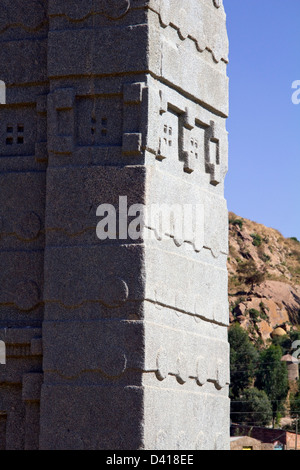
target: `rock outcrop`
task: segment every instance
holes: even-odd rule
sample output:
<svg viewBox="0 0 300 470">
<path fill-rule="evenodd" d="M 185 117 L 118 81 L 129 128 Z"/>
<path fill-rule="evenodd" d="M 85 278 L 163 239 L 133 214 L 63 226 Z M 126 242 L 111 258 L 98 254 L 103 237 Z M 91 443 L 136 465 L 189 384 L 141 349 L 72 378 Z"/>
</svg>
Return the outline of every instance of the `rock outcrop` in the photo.
<svg viewBox="0 0 300 470">
<path fill-rule="evenodd" d="M 287 333 L 292 329 L 298 329 L 300 322 L 300 242 L 295 238 L 286 239 L 276 230 L 237 216 L 230 212 L 229 217 L 229 254 L 228 261 L 230 317 L 231 322 L 238 321 L 249 333 L 250 337 L 254 340 L 260 338 L 265 343 L 275 335 Z"/>
</svg>

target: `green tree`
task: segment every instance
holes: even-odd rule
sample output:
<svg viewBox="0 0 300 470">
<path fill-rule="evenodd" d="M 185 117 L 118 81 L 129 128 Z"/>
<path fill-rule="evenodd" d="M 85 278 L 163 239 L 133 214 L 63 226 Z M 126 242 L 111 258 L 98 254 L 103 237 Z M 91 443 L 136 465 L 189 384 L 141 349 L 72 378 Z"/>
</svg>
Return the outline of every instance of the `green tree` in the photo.
<svg viewBox="0 0 300 470">
<path fill-rule="evenodd" d="M 298 382 L 298 391 L 294 394 L 290 396 L 290 410 L 291 410 L 290 414 L 292 418 L 300 418 L 300 379 Z"/>
<path fill-rule="evenodd" d="M 292 355 L 294 351 L 295 351 L 293 347 L 293 343 L 300 340 L 300 332 L 291 330 L 292 331 L 288 332 L 285 336 L 278 337 L 280 336 L 275 336 L 272 340 L 272 344 L 280 346 L 282 351 L 282 355 L 288 354 Z"/>
<path fill-rule="evenodd" d="M 232 399 L 239 397 L 243 390 L 249 387 L 254 378 L 256 366 L 258 358 L 258 353 L 250 341 L 247 333 L 238 323 L 234 323 L 229 329 L 228 336 L 230 347 L 230 366 L 231 376 L 230 395 Z"/>
<path fill-rule="evenodd" d="M 258 269 L 254 260 L 251 259 L 243 262 L 240 262 L 237 269 L 238 277 L 239 281 L 244 283 L 245 285 L 249 285 L 250 289 L 249 294 L 253 291 L 255 285 L 259 285 L 266 280 L 266 272 L 265 268 L 261 271 Z"/>
<path fill-rule="evenodd" d="M 259 235 L 255 233 L 254 233 L 252 234 L 251 235 L 251 236 L 253 240 L 252 244 L 257 247 L 260 247 L 263 241 L 262 237 Z"/>
<path fill-rule="evenodd" d="M 258 371 L 257 370 L 255 385 L 259 390 L 264 390 L 272 404 L 273 420 L 273 428 L 276 420 L 284 409 L 285 403 L 289 389 L 287 368 L 286 363 L 281 361 L 282 351 L 280 346 L 271 345 L 270 347 L 262 351 L 260 355 Z"/>
<path fill-rule="evenodd" d="M 229 222 L 229 224 L 236 226 L 239 226 L 240 230 L 242 230 L 244 222 L 243 219 L 230 219 Z"/>
<path fill-rule="evenodd" d="M 267 426 L 272 422 L 272 407 L 269 399 L 265 392 L 254 387 L 245 389 L 238 399 L 231 401 L 231 419 L 234 423 Z"/>
</svg>

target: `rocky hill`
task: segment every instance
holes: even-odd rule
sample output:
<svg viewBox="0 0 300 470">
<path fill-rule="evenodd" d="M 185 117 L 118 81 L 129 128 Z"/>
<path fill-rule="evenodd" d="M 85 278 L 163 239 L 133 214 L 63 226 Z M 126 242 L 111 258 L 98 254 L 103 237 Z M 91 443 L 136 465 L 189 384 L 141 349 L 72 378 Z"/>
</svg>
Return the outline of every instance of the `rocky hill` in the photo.
<svg viewBox="0 0 300 470">
<path fill-rule="evenodd" d="M 230 322 L 238 321 L 249 333 L 250 339 L 266 344 L 270 338 L 276 335 L 284 335 L 292 329 L 300 329 L 300 242 L 295 238 L 286 239 L 277 230 L 269 228 L 238 216 L 233 213 L 229 213 L 229 254 L 228 258 Z"/>
</svg>

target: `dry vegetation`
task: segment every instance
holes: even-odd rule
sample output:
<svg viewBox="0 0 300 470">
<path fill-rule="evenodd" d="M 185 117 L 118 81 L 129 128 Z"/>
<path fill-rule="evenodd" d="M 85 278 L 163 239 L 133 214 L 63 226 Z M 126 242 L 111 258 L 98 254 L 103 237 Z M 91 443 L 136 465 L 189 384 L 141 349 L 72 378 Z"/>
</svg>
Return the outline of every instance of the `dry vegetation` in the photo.
<svg viewBox="0 0 300 470">
<path fill-rule="evenodd" d="M 258 271 L 266 272 L 266 279 L 277 281 L 285 282 L 291 285 L 300 285 L 300 242 L 296 239 L 289 238 L 289 239 L 284 238 L 281 233 L 276 230 L 237 216 L 233 213 L 229 213 L 229 250 L 228 267 L 230 275 L 230 293 L 234 293 L 236 287 L 241 285 L 241 281 L 237 281 L 239 268 L 240 264 L 252 260 L 255 264 Z"/>
<path fill-rule="evenodd" d="M 277 326 L 282 326 L 286 329 L 291 327 L 298 328 L 300 323 L 300 242 L 295 238 L 286 239 L 276 230 L 237 216 L 233 213 L 229 213 L 229 253 L 228 260 L 230 316 L 232 321 L 238 321 L 249 333 L 253 339 L 260 339 L 265 342 L 268 340 Z"/>
</svg>

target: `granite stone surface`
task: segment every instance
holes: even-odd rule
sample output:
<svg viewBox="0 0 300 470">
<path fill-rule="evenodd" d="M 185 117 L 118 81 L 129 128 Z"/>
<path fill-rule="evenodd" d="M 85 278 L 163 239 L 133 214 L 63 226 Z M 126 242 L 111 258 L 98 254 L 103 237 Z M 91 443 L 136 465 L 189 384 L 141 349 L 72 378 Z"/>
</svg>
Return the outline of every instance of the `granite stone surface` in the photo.
<svg viewBox="0 0 300 470">
<path fill-rule="evenodd" d="M 224 181 L 228 168 L 228 138 L 226 128 L 228 112 L 228 42 L 225 10 L 220 0 L 27 0 L 2 0 L 0 4 L 0 253 L 1 268 L 0 297 L 0 449 L 155 450 L 229 449 L 229 369 L 227 277 L 226 264 L 228 249 L 227 205 L 224 196 Z M 101 238 L 106 214 L 112 214 L 115 230 L 109 225 L 109 236 Z M 142 206 L 142 226 L 136 237 L 138 222 L 136 218 Z"/>
</svg>

